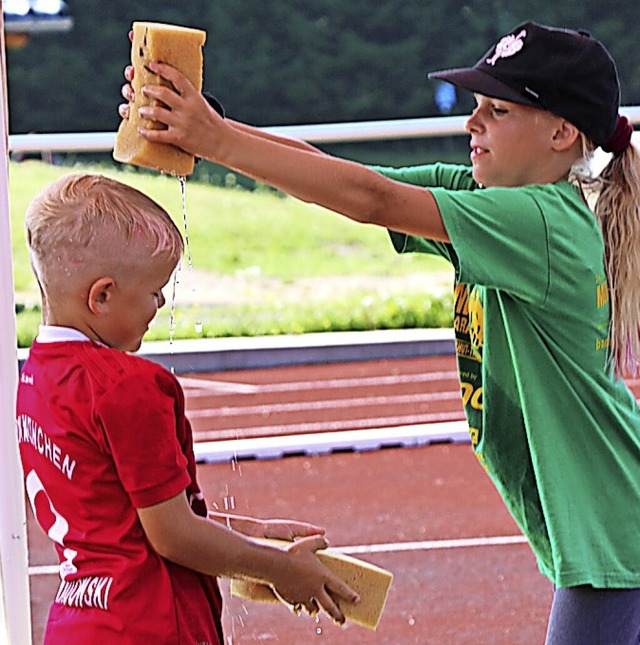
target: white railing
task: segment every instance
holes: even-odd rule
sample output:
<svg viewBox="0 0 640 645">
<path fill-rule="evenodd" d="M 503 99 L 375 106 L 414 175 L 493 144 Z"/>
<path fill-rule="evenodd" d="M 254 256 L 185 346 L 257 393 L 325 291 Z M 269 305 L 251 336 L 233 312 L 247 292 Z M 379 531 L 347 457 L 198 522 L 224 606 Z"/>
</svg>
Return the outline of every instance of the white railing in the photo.
<svg viewBox="0 0 640 645">
<path fill-rule="evenodd" d="M 24 507 L 14 502 L 21 497 L 21 477 L 16 448 L 11 432 L 5 432 L 1 453 L 6 457 L 1 479 L 0 514 L 2 518 L 2 529 L 0 537 L 0 645 L 9 640 L 18 645 L 31 643 L 31 626 L 27 570 L 25 518 Z M 415 138 L 463 134 L 466 117 L 451 117 L 272 127 L 264 130 L 317 143 Z M 2 419 L 9 429 L 13 421 L 17 357 L 15 345 L 15 320 L 13 310 L 11 268 L 11 247 L 9 227 L 8 177 L 6 171 L 0 178 L 0 242 L 2 246 L 1 258 L 6 266 L 0 267 L 1 289 L 0 314 L 4 314 L 5 343 L 0 343 L 0 365 L 3 369 L 4 400 L 0 400 Z M 94 132 L 88 133 L 27 134 L 8 136 L 8 151 L 15 153 L 38 152 L 42 153 L 65 152 L 111 152 L 115 141 L 115 132 Z M 0 107 L 0 161 L 6 169 L 6 134 L 3 130 L 4 116 Z M 640 122 L 640 106 L 621 108 L 621 112 L 635 124 Z M 2 84 L 0 84 L 0 106 L 6 103 Z"/>
<path fill-rule="evenodd" d="M 300 125 L 264 127 L 265 131 L 308 141 L 314 143 L 327 143 L 382 140 L 456 135 L 465 134 L 466 116 L 447 116 L 410 119 Z M 91 132 L 85 133 L 17 134 L 9 135 L 9 151 L 15 153 L 40 152 L 110 152 L 113 148 L 116 136 L 114 132 Z M 620 113 L 626 116 L 634 124 L 640 124 L 640 106 L 620 107 Z"/>
</svg>

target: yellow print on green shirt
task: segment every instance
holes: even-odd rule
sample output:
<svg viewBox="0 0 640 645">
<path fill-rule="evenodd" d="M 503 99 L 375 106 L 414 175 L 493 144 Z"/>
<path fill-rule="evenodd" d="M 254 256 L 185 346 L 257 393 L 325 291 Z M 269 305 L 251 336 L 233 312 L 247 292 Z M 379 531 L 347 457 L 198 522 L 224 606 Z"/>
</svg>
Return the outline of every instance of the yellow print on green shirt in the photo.
<svg viewBox="0 0 640 645">
<path fill-rule="evenodd" d="M 482 362 L 482 351 L 484 343 L 484 313 L 481 290 L 463 284 L 457 284 L 455 290 L 454 327 L 457 353 L 459 361 L 461 398 L 470 427 L 470 438 L 476 454 L 480 462 L 486 467 L 480 448 L 481 436 L 481 418 L 483 407 L 483 387 L 480 376 L 480 368 L 478 364 Z M 463 367 L 468 359 L 474 362 Z"/>
<path fill-rule="evenodd" d="M 469 299 L 469 330 L 472 347 L 481 355 L 484 339 L 484 330 L 483 307 L 478 290 L 474 289 L 471 293 Z"/>
<path fill-rule="evenodd" d="M 599 274 L 595 274 L 596 306 L 599 309 L 608 305 L 609 305 L 609 292 L 607 279 L 605 275 Z M 596 351 L 601 350 L 608 350 L 610 346 L 609 327 L 608 321 L 606 325 L 600 325 L 601 331 L 605 336 L 601 338 L 596 338 L 595 343 L 595 347 Z"/>
<path fill-rule="evenodd" d="M 596 274 L 595 278 L 596 284 L 596 303 L 597 309 L 607 305 L 609 302 L 609 294 L 608 285 L 607 281 L 606 276 L 600 274 Z"/>
<path fill-rule="evenodd" d="M 468 284 L 457 284 L 455 288 L 454 328 L 456 343 L 457 356 L 481 362 L 482 358 L 482 350 L 484 339 L 484 331 L 483 308 L 479 290 L 473 289 L 469 292 Z"/>
<path fill-rule="evenodd" d="M 469 314 L 468 301 L 468 289 L 467 285 L 461 284 L 456 284 L 454 292 L 454 298 L 455 304 L 454 311 L 455 313 L 453 326 L 457 336 L 468 336 L 468 318 Z"/>
</svg>

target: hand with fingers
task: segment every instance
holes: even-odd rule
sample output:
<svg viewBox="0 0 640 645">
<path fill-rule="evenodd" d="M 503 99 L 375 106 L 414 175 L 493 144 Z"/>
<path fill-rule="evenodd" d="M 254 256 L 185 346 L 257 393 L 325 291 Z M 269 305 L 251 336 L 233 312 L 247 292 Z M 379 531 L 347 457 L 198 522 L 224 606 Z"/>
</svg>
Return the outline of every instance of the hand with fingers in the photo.
<svg viewBox="0 0 640 645">
<path fill-rule="evenodd" d="M 315 555 L 315 551 L 326 548 L 327 543 L 323 536 L 317 535 L 299 539 L 287 546 L 286 551 L 289 557 L 284 568 L 278 572 L 277 579 L 273 581 L 274 591 L 281 600 L 292 607 L 294 612 L 298 614 L 304 609 L 311 615 L 315 615 L 322 608 L 337 624 L 345 623 L 345 617 L 339 605 L 340 600 L 356 605 L 360 600 L 359 596 L 345 583 L 321 563 Z"/>
<path fill-rule="evenodd" d="M 317 525 L 288 519 L 272 519 L 264 520 L 258 518 L 226 514 L 210 511 L 209 518 L 218 521 L 247 536 L 254 538 L 267 538 L 286 541 L 290 542 L 297 538 L 325 534 L 325 529 Z"/>
<path fill-rule="evenodd" d="M 218 98 L 207 92 L 199 93 L 184 75 L 176 69 L 167 65 L 149 63 L 150 71 L 163 70 L 163 74 L 157 73 L 171 85 L 147 85 L 141 89 L 144 96 L 154 100 L 148 105 L 140 107 L 138 113 L 141 117 L 162 125 L 162 129 L 139 128 L 139 134 L 152 142 L 172 144 L 200 158 L 205 157 L 203 144 L 207 138 L 202 135 L 209 132 L 209 128 L 225 117 L 224 109 Z M 128 119 L 135 99 L 135 93 L 132 85 L 135 72 L 133 65 L 127 65 L 124 70 L 125 83 L 121 89 L 121 95 L 128 102 L 118 105 L 119 116 L 123 119 Z"/>
</svg>

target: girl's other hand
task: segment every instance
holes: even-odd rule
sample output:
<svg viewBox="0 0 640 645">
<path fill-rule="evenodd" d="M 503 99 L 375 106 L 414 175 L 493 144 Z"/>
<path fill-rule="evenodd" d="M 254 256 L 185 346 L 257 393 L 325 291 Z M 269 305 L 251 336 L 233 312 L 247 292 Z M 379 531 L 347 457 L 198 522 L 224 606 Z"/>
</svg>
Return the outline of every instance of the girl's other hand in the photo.
<svg viewBox="0 0 640 645">
<path fill-rule="evenodd" d="M 135 101 L 135 94 L 131 84 L 134 76 L 134 67 L 131 65 L 127 65 L 124 70 L 124 77 L 128 82 L 123 85 L 121 89 L 121 95 L 128 103 L 118 105 L 118 112 L 122 119 L 128 119 L 130 115 L 130 104 Z"/>
</svg>

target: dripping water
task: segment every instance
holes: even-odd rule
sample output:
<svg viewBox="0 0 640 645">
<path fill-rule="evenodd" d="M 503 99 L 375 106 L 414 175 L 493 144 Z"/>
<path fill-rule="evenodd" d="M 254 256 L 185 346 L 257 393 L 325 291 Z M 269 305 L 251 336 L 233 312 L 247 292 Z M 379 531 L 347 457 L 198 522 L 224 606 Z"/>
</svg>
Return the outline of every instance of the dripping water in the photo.
<svg viewBox="0 0 640 645">
<path fill-rule="evenodd" d="M 179 179 L 181 191 L 181 197 L 185 238 L 185 242 L 188 264 L 189 277 L 192 281 L 193 268 L 188 230 L 186 200 L 186 177 L 182 176 Z"/>
<path fill-rule="evenodd" d="M 196 289 L 193 276 L 193 265 L 190 245 L 186 201 L 186 177 L 179 177 L 181 192 L 181 198 L 183 217 L 183 221 L 185 241 L 185 247 L 187 258 L 189 282 L 191 284 L 192 296 L 193 296 L 192 300 L 195 301 L 195 295 Z M 201 320 L 196 320 L 194 324 L 194 329 L 197 334 L 201 334 L 203 330 L 203 326 Z"/>
<path fill-rule="evenodd" d="M 175 311 L 176 313 L 176 303 L 177 285 L 179 282 L 179 277 L 181 265 L 179 262 L 173 274 L 171 302 L 169 330 L 169 351 L 171 359 L 170 361 L 171 365 L 170 370 L 172 374 L 175 374 L 175 368 L 173 364 L 173 345 L 176 323 Z"/>
</svg>

